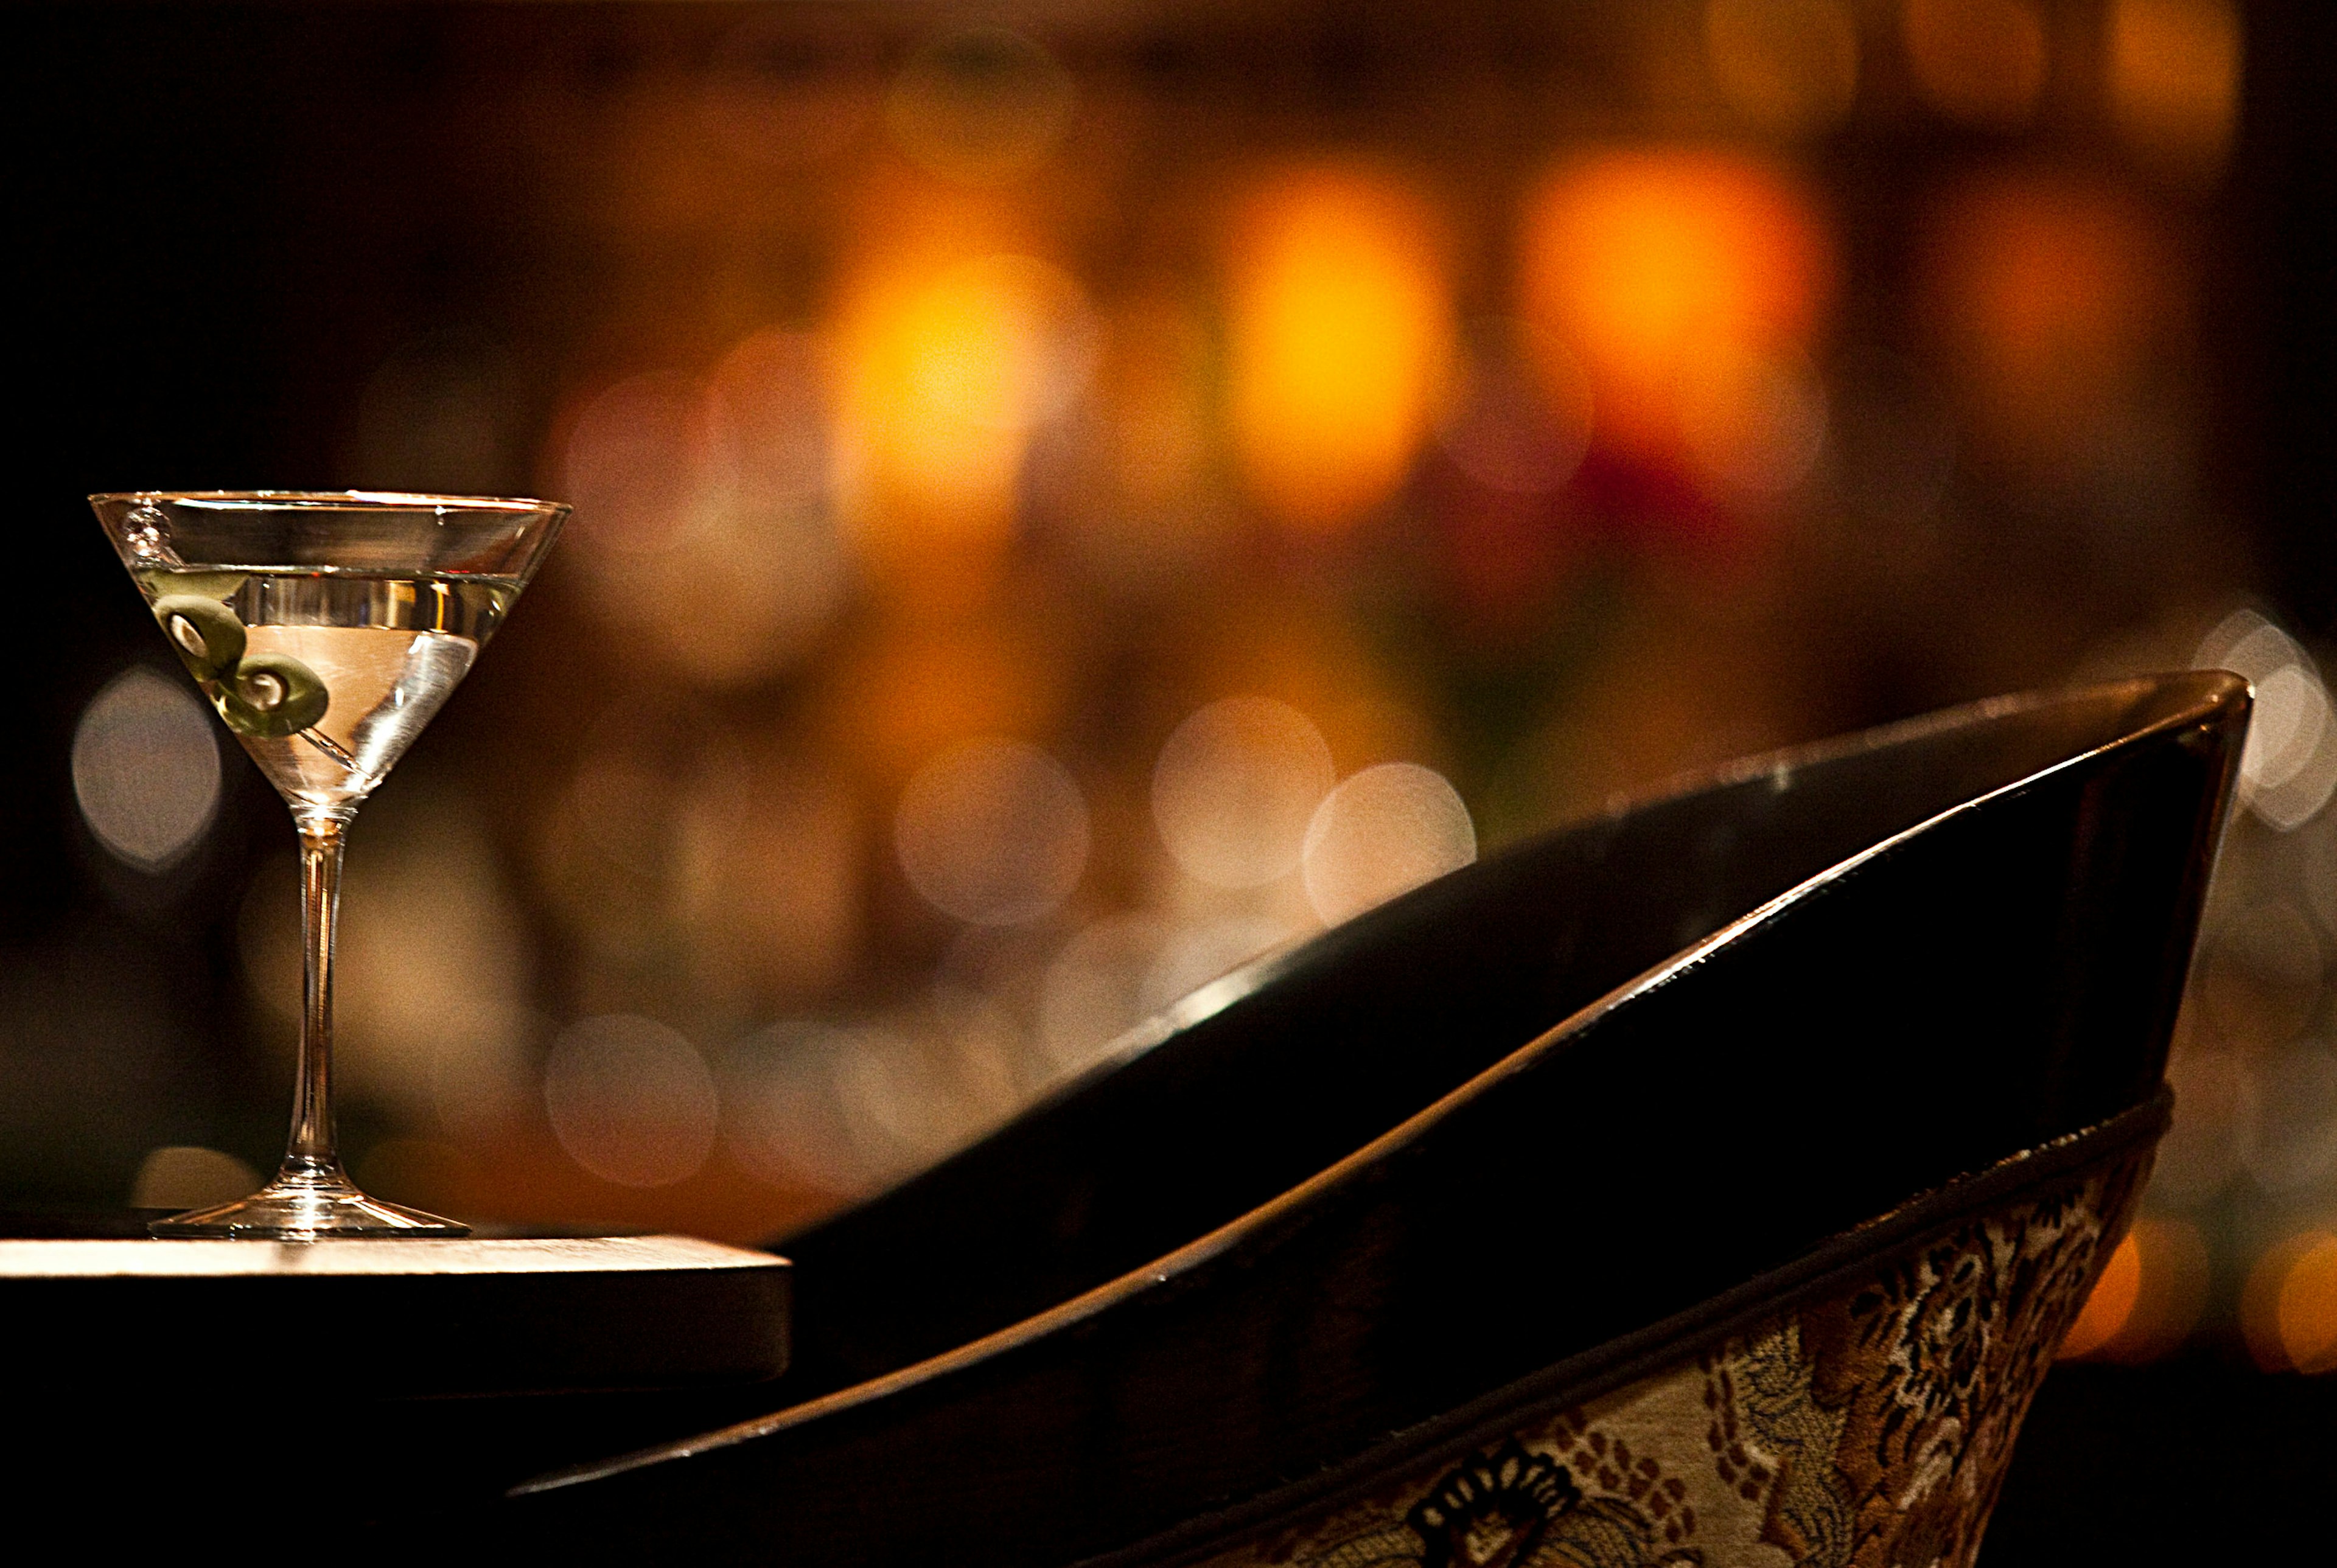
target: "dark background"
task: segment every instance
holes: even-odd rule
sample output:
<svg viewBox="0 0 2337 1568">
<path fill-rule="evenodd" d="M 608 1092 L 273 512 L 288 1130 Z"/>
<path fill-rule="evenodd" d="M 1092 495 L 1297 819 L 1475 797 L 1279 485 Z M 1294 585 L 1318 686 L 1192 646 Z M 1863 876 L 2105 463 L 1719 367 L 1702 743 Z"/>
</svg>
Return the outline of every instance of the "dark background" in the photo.
<svg viewBox="0 0 2337 1568">
<path fill-rule="evenodd" d="M 602 164 L 562 142 L 612 122 L 642 83 L 710 67 L 746 20 L 777 18 L 757 65 L 775 94 L 840 70 L 880 79 L 936 32 L 1003 19 L 1047 45 L 1093 102 L 1152 107 L 1124 158 L 1205 186 L 1246 148 L 1364 150 L 1451 172 L 1477 157 L 1511 168 L 1579 137 L 1706 138 L 1703 122 L 1639 96 L 1627 7 L 1382 5 L 948 10 L 915 7 L 15 5 L 0 12 L 14 414 L 15 722 L 0 751 L 0 1170 L 8 1202 L 118 1203 L 148 1149 L 203 1144 L 264 1164 L 279 1125 L 282 1066 L 246 988 L 237 924 L 252 877 L 286 838 L 274 796 L 232 755 L 220 823 L 166 877 L 115 864 L 82 823 L 66 763 L 79 715 L 125 664 L 169 667 L 82 499 L 112 488 L 442 482 L 368 454 L 365 403 L 385 365 L 418 344 L 495 345 L 506 420 L 463 482 L 519 493 L 557 486 L 559 433 L 579 392 L 644 368 L 640 299 L 691 293 L 728 261 L 591 211 Z M 2104 542 L 2041 482 L 1959 458 L 1960 533 L 1911 589 L 1814 524 L 1779 548 L 1797 674 L 1727 751 L 1812 737 L 2101 667 L 2101 646 L 2221 606 L 2253 603 L 2310 648 L 2337 636 L 2337 547 L 2323 469 L 2337 420 L 2336 17 L 2322 5 L 2248 4 L 2244 77 L 2230 158 L 2203 191 L 2137 186 L 2190 269 L 2196 326 L 2183 358 L 2197 472 L 2172 522 Z M 2210 1239 L 2208 1304 L 2135 1368 L 2094 1366 L 2055 1379 L 2008 1498 L 1991 1562 L 2120 1538 L 2139 1556 L 2176 1537 L 2117 1532 L 2145 1520 L 2219 1517 L 2243 1538 L 2275 1516 L 2225 1486 L 2283 1497 L 2329 1481 L 2325 1388 L 2256 1371 L 2240 1300 L 2253 1260 L 2287 1227 L 2328 1222 L 2332 1193 L 2260 1203 L 2242 1183 L 2188 1218 Z M 2020 132 L 1972 131 L 1926 115 L 1877 63 L 1844 121 L 1791 151 L 1839 217 L 1846 280 L 1837 337 L 1919 343 L 1925 303 L 1913 290 L 1913 194 L 1958 171 L 2049 167 L 2123 181 L 2114 151 L 2058 109 Z M 1463 674 L 1423 680 L 1429 760 L 1454 777 L 1489 845 L 1538 817 L 1502 806 L 1498 767 L 1477 767 L 1510 705 L 1569 702 L 1598 604 L 1667 601 L 1662 577 L 1706 571 L 1657 552 L 1587 573 L 1536 608 L 1533 656 L 1473 655 L 1465 612 L 1433 609 L 1407 670 L 1449 659 Z M 583 584 L 548 580 L 432 736 L 435 774 L 491 780 L 572 750 L 568 730 L 533 717 L 592 624 Z M 751 1235 L 833 1199 L 710 1177 L 651 1198 L 586 1183 L 534 1132 L 462 1153 L 472 1206 L 520 1214 L 658 1218 Z M 941 964 L 947 936 L 884 911 L 910 895 L 873 871 L 870 927 L 848 974 L 810 999 L 833 1015 L 875 1006 Z M 828 218 L 758 259 L 751 316 L 818 317 Z M 536 1004 L 553 1022 L 607 1006 L 556 917 L 523 894 L 528 941 L 546 955 Z M 1542 815 L 1714 757 L 1685 741 L 1625 738 L 1630 763 L 1556 790 Z M 1411 570 L 1396 544 L 1360 569 L 1271 557 L 1295 603 L 1367 599 L 1354 580 Z M 722 709 L 785 734 L 832 654 Z M 2247 852 L 2325 879 L 2328 840 L 2308 828 Z M 395 1110 L 357 1101 L 347 1115 L 353 1148 L 414 1135 Z M 2025 640 L 1983 609 L 2027 594 L 2058 608 Z M 1083 609 L 1078 585 L 1034 568 L 1039 619 Z M 673 333 L 689 362 L 732 326 L 709 307 Z M 2045 6 L 2057 41 L 2099 24 L 2101 6 Z M 526 885 L 526 828 L 489 811 L 502 850 Z M 1850 378 L 1834 378 L 1837 428 L 1853 428 L 1860 408 Z M 1441 505 L 1426 480 L 1396 511 L 1417 519 Z M 1465 212 L 1501 187 L 1450 178 Z M 1891 8 L 1854 7 L 1871 46 Z"/>
</svg>

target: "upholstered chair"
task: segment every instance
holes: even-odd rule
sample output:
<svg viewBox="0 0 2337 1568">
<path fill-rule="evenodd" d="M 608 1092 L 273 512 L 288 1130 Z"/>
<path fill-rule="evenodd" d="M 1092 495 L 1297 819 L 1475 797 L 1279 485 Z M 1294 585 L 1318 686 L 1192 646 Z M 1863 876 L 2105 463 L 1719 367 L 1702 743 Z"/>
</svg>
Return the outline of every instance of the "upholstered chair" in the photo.
<svg viewBox="0 0 2337 1568">
<path fill-rule="evenodd" d="M 983 1142 L 897 1188 L 783 1243 L 798 1268 L 797 1363 L 745 1420 L 519 1481 L 479 1519 L 532 1543 L 672 1560 L 836 1564 L 1969 1564 L 2029 1398 L 2129 1214 L 2168 1110 L 2162 1072 L 2249 706 L 2237 677 L 2192 673 L 1980 706 L 1745 763 L 1495 856 L 1206 988 L 1124 1041 L 1110 1059 Z"/>
</svg>

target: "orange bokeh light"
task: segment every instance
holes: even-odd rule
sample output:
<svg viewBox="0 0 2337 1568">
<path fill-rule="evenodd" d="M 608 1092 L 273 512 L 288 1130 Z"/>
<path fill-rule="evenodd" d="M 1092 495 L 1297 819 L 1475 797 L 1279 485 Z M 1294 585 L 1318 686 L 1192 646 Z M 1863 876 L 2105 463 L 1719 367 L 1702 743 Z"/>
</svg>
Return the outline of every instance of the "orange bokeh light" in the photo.
<svg viewBox="0 0 2337 1568">
<path fill-rule="evenodd" d="M 948 618 L 924 615 L 887 618 L 873 627 L 838 658 L 819 704 L 819 726 L 858 772 L 880 792 L 895 790 L 924 762 L 949 746 L 985 735 L 1038 738 L 1051 733 L 1064 707 L 1066 657 L 1021 604 L 1002 614 Z"/>
<path fill-rule="evenodd" d="M 2113 111 L 2121 133 L 2142 160 L 2173 178 L 2205 184 L 2219 174 L 2228 157 L 2238 115 L 2244 44 L 2242 15 L 2231 0 L 2115 0 L 2108 20 L 2107 72 Z"/>
<path fill-rule="evenodd" d="M 1019 477 L 1033 429 L 1079 389 L 1093 351 L 1094 326 L 1079 285 L 1052 264 L 1025 252 L 1005 214 L 895 192 L 891 203 L 871 203 L 865 251 L 846 270 L 836 314 L 836 411 L 841 487 L 864 562 L 879 585 L 973 585 L 989 579 L 1012 534 Z"/>
<path fill-rule="evenodd" d="M 1841 0 L 1706 0 L 1704 33 L 1707 65 L 1724 99 L 1756 127 L 1785 135 L 1806 135 L 1835 125 L 1848 113 L 1856 93 L 1861 62 L 1856 18 Z"/>
<path fill-rule="evenodd" d="M 2196 1328 L 2207 1298 L 2209 1264 L 2205 1242 L 2195 1225 L 2176 1218 L 2142 1219 L 2115 1251 L 2058 1351 L 2062 1359 L 2095 1358 L 2129 1363 L 2149 1361 L 2179 1347 Z"/>
<path fill-rule="evenodd" d="M 1335 531 L 1386 498 L 1401 482 L 1429 428 L 1449 371 L 1454 335 L 1449 290 L 1433 219 L 1423 204 L 1390 180 L 1361 171 L 1315 169 L 1280 177 L 1256 192 L 1241 209 L 1229 250 L 1229 415 L 1240 471 L 1254 498 L 1276 519 L 1303 532 Z"/>
<path fill-rule="evenodd" d="M 2266 1368 L 2315 1373 L 2337 1370 L 2337 1234 L 2317 1230 L 2294 1236 L 2267 1251 L 2251 1276 L 2243 1317 L 2253 1351 Z"/>
<path fill-rule="evenodd" d="M 1799 182 L 1768 164 L 1732 152 L 1687 149 L 1609 151 L 1570 160 L 1553 171 L 1528 200 L 1521 280 L 1528 317 L 1578 353 L 1593 380 L 1595 441 L 1607 447 L 1660 454 L 1677 445 L 1680 396 L 1699 359 L 1715 351 L 1798 350 L 1814 336 L 1833 289 L 1835 258 L 1828 227 Z"/>
<path fill-rule="evenodd" d="M 1999 129 L 2020 127 L 2032 118 L 2047 78 L 2049 61 L 2046 26 L 2030 0 L 1906 0 L 1902 15 L 1902 35 L 1914 81 L 1921 94 L 1934 109 L 1959 120 Z"/>
<path fill-rule="evenodd" d="M 1324 613 L 1319 604 L 1271 593 L 1227 597 L 1196 619 L 1178 681 L 1192 706 L 1222 697 L 1256 695 L 1271 697 L 1297 710 L 1318 728 L 1341 777 L 1376 762 L 1400 759 L 1438 761 L 1437 739 L 1421 717 L 1417 695 L 1374 658 L 1354 628 Z"/>
<path fill-rule="evenodd" d="M 2129 198 L 2106 189 L 2034 176 L 2013 176 L 1970 186 L 1950 199 L 1935 225 L 1929 268 L 1932 311 L 1980 430 L 2018 452 L 2050 453 L 2081 433 L 2140 383 L 2149 355 L 2166 335 L 2180 292 L 2155 225 Z"/>
<path fill-rule="evenodd" d="M 2138 1237 L 2129 1233 L 2113 1251 L 2078 1315 L 2065 1336 L 2058 1354 L 2065 1359 L 2080 1358 L 2102 1349 L 2127 1324 L 2141 1294 L 2142 1261 Z"/>
</svg>

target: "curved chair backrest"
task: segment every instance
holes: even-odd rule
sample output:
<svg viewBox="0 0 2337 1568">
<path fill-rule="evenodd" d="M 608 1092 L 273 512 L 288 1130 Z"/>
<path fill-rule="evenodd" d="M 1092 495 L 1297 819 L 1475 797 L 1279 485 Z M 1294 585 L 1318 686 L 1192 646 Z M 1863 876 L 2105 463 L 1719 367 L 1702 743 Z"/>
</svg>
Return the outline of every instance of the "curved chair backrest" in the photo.
<svg viewBox="0 0 2337 1568">
<path fill-rule="evenodd" d="M 806 1393 L 839 1390 L 725 1431 L 562 1476 L 523 1497 L 534 1523 L 787 1551 L 810 1563 L 1062 1563 L 1133 1548 L 1202 1512 L 1239 1503 L 1721 1294 L 1947 1182 L 2144 1104 L 2157 1087 L 2248 701 L 2235 677 L 2193 673 L 2054 698 L 2009 699 L 1769 760 L 1487 861 L 1203 993 L 1168 1029 L 949 1163 L 796 1241 Z"/>
<path fill-rule="evenodd" d="M 1459 872 L 1290 953 L 1250 966 L 1138 1032 L 1121 1055 L 992 1136 L 898 1188 L 779 1245 L 798 1265 L 797 1336 L 789 1390 L 801 1398 L 875 1377 L 1009 1324 L 1115 1277 L 1251 1210 L 1365 1144 L 1601 996 L 1811 877 L 1935 815 L 2216 699 L 2215 677 L 2192 676 L 2053 699 L 2008 699 L 1737 766 L 1720 779 L 1540 840 Z M 2142 1051 L 2113 1086 L 2091 1082 L 2092 1063 L 2074 1058 L 2029 1065 L 2058 1081 L 1969 1126 L 1976 1151 L 2039 1135 L 2079 1109 L 2134 1103 L 2157 1077 L 2156 1059 Z M 2172 1018 L 2191 931 L 2161 912 L 2198 890 L 2185 881 L 2135 902 L 2134 917 L 2161 921 L 2160 949 L 2137 953 L 2116 925 L 2094 932 L 2118 964 L 2141 1036 Z M 1971 889 L 1966 914 L 1980 930 L 1939 932 L 1940 957 L 2017 915 L 2007 887 Z M 1878 1012 L 1868 1071 L 1897 1073 L 1924 1025 Z M 1728 1054 L 1758 1063 L 1803 1006 L 1740 1021 Z M 2185 854 L 2211 802 L 2203 794 L 2165 830 L 2186 835 L 2172 871 L 2199 876 Z M 2009 1012 L 2029 999 L 1990 987 L 1986 1006 Z M 2049 861 L 2037 869 L 2062 880 L 2078 868 Z M 1956 1008 L 1961 998 L 1940 995 L 1926 1008 Z M 2036 955 L 2058 945 L 2038 931 Z"/>
</svg>

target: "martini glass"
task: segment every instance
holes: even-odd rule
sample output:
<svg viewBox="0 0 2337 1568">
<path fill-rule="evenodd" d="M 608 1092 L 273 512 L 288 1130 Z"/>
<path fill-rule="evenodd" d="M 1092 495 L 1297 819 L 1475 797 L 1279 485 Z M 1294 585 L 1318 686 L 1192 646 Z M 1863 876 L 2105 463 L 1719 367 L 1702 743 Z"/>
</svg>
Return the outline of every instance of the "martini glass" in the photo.
<svg viewBox="0 0 2337 1568">
<path fill-rule="evenodd" d="M 156 1235 L 298 1241 L 329 1237 L 463 1235 L 465 1225 L 366 1196 L 347 1176 L 337 1157 L 331 1096 L 334 934 L 346 833 L 356 812 L 445 703 L 537 569 L 569 509 L 539 501 L 360 492 L 210 492 L 99 494 L 91 502 L 166 638 L 216 712 L 289 804 L 300 844 L 305 987 L 294 1106 L 286 1155 L 275 1178 L 252 1196 L 153 1222 Z"/>
</svg>

